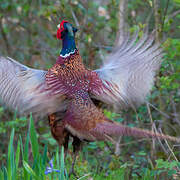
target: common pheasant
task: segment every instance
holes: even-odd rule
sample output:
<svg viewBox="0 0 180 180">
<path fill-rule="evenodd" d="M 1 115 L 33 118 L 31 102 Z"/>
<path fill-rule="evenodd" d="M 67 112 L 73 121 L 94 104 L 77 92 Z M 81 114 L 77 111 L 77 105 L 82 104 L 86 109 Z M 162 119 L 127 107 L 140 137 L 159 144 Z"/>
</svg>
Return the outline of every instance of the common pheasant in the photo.
<svg viewBox="0 0 180 180">
<path fill-rule="evenodd" d="M 127 37 L 120 47 L 116 47 L 112 53 L 106 57 L 101 68 L 96 70 L 90 70 L 85 67 L 75 43 L 75 36 L 77 29 L 68 22 L 63 20 L 60 24 L 57 31 L 57 38 L 62 40 L 62 49 L 54 66 L 47 71 L 34 69 L 25 66 L 10 58 L 0 57 L 0 96 L 3 102 L 12 109 L 15 109 L 21 113 L 26 114 L 31 113 L 35 115 L 42 116 L 48 115 L 49 119 L 49 123 L 53 137 L 57 140 L 59 147 L 63 145 L 66 152 L 68 148 L 69 135 L 73 137 L 73 145 L 75 154 L 78 152 L 82 141 L 113 141 L 113 137 L 124 136 L 148 137 L 168 139 L 174 141 L 179 141 L 178 138 L 156 133 L 146 130 L 136 128 L 132 128 L 113 121 L 107 118 L 101 109 L 96 106 L 93 100 L 116 107 L 124 108 L 129 106 L 134 107 L 144 102 L 147 95 L 150 91 L 154 80 L 155 72 L 159 69 L 163 55 L 160 45 L 154 42 L 154 38 L 146 33 L 138 42 L 137 40 L 138 36 L 137 32 L 132 38 Z"/>
</svg>

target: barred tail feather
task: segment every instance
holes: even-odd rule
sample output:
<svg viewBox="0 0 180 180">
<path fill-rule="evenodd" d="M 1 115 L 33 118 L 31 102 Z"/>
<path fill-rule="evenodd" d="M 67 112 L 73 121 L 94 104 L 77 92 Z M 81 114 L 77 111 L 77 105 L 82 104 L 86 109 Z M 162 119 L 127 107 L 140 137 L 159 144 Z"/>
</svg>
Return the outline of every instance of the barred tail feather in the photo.
<svg viewBox="0 0 180 180">
<path fill-rule="evenodd" d="M 169 140 L 176 142 L 180 142 L 180 139 L 179 138 L 167 135 L 154 132 L 147 130 L 142 129 L 134 127 L 133 128 L 131 127 L 120 125 L 119 125 L 116 132 L 118 134 L 116 135 L 121 135 L 121 129 L 123 129 L 122 134 L 123 135 L 138 137 L 156 138 L 164 139 Z"/>
<path fill-rule="evenodd" d="M 180 138 L 175 137 L 158 133 L 153 132 L 151 131 L 138 128 L 134 127 L 129 127 L 118 123 L 106 122 L 105 123 L 101 123 L 97 124 L 97 125 L 94 132 L 100 141 L 104 139 L 109 140 L 107 137 L 127 136 L 139 137 L 156 138 L 164 139 L 176 142 L 180 142 Z"/>
</svg>

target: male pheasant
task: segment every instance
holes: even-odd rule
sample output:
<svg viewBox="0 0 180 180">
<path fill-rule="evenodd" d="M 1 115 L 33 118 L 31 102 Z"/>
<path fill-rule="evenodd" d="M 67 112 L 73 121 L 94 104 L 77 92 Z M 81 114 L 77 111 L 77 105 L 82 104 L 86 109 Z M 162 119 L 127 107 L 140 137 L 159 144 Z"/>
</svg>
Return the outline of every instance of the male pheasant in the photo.
<svg viewBox="0 0 180 180">
<path fill-rule="evenodd" d="M 67 151 L 69 136 L 73 136 L 73 143 L 74 151 L 77 152 L 82 141 L 113 141 L 113 137 L 123 136 L 127 136 L 163 138 L 175 141 L 180 141 L 177 138 L 148 131 L 136 128 L 131 128 L 108 119 L 100 108 L 97 108 L 92 99 L 117 107 L 121 107 L 136 106 L 144 102 L 146 96 L 151 89 L 154 79 L 155 72 L 159 69 L 163 54 L 159 44 L 155 43 L 153 36 L 148 36 L 147 33 L 137 42 L 137 33 L 131 40 L 128 36 L 120 47 L 116 47 L 112 53 L 104 60 L 103 66 L 99 69 L 93 71 L 86 68 L 83 63 L 80 55 L 75 43 L 75 36 L 77 29 L 73 27 L 68 21 L 62 21 L 57 32 L 57 38 L 62 40 L 62 49 L 54 66 L 47 71 L 34 69 L 25 66 L 8 57 L 0 57 L 0 96 L 3 102 L 8 106 L 24 114 L 28 114 L 32 112 L 34 115 L 43 116 L 48 115 L 52 134 L 60 146 L 64 146 Z"/>
</svg>

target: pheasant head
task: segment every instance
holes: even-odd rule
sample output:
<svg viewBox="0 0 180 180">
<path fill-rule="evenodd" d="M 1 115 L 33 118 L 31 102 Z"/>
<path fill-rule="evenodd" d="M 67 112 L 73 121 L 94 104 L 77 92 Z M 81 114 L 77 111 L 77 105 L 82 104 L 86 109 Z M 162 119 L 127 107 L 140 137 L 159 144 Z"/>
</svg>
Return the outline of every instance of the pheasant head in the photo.
<svg viewBox="0 0 180 180">
<path fill-rule="evenodd" d="M 63 20 L 58 26 L 57 34 L 57 38 L 61 40 L 62 40 L 62 49 L 60 53 L 60 56 L 65 57 L 69 55 L 75 51 L 76 50 L 75 37 L 75 33 L 77 32 L 77 28 L 73 27 L 72 24 L 71 24 L 67 21 Z"/>
</svg>

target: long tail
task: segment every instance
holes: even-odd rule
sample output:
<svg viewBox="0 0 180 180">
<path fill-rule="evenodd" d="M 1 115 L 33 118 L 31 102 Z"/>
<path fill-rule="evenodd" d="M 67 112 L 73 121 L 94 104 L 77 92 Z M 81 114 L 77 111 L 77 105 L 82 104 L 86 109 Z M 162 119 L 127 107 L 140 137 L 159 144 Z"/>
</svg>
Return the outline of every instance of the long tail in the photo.
<svg viewBox="0 0 180 180">
<path fill-rule="evenodd" d="M 125 125 L 120 124 L 120 123 L 109 122 L 105 122 L 103 123 L 99 123 L 96 127 L 96 132 L 98 132 L 99 137 L 101 140 L 103 133 L 105 136 L 106 140 L 108 140 L 108 137 L 126 136 L 141 137 L 154 138 L 158 139 L 157 138 L 169 140 L 176 142 L 180 142 L 180 138 L 175 137 L 158 133 L 152 132 L 151 131 L 138 128 L 134 127 L 129 127 Z"/>
<path fill-rule="evenodd" d="M 119 125 L 117 129 L 117 132 L 116 132 L 118 136 L 119 134 L 120 136 L 121 131 L 118 130 L 123 129 L 122 134 L 124 135 L 138 137 L 156 138 L 165 139 L 177 142 L 180 142 L 180 138 L 175 137 L 167 135 L 154 132 L 147 130 L 134 127 L 132 128 L 127 126 Z M 120 133 L 118 134 L 118 131 Z"/>
</svg>

